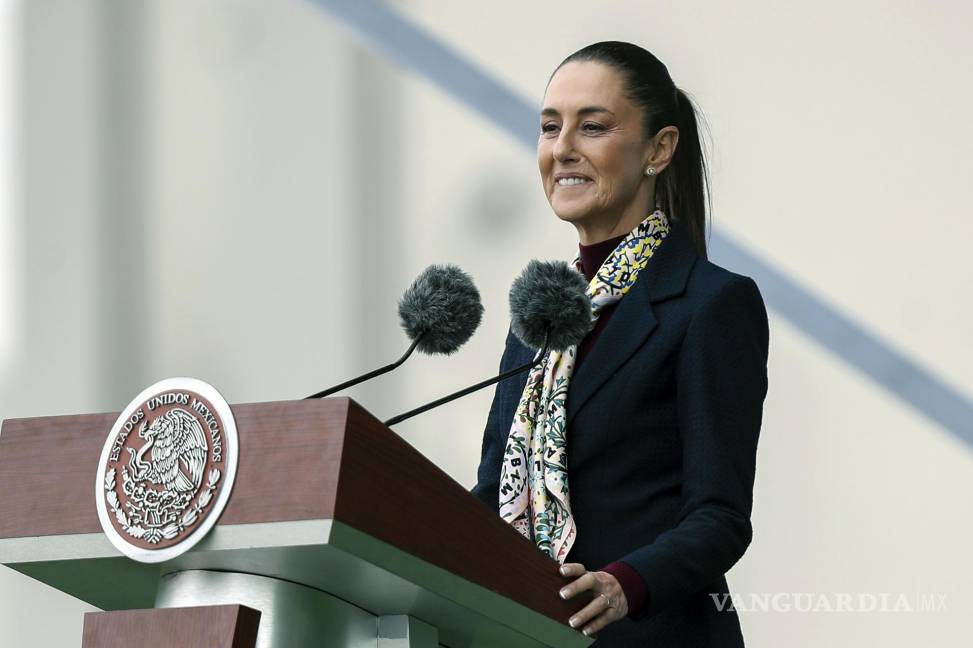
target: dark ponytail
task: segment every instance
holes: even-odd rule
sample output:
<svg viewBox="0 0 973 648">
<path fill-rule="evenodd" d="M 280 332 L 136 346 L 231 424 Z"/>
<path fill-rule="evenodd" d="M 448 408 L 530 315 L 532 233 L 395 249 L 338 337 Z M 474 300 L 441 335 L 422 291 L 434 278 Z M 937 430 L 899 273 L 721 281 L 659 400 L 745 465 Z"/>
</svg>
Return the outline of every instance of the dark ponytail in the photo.
<svg viewBox="0 0 973 648">
<path fill-rule="evenodd" d="M 673 214 L 685 222 L 701 256 L 707 258 L 706 231 L 706 215 L 710 210 L 710 193 L 708 173 L 697 123 L 695 106 L 684 92 L 676 86 L 675 91 L 677 101 L 679 140 L 671 162 L 660 174 L 656 184 L 656 199 L 666 214 Z"/>
<path fill-rule="evenodd" d="M 620 71 L 624 77 L 627 97 L 643 111 L 643 132 L 647 141 L 665 126 L 672 125 L 679 129 L 679 139 L 670 164 L 656 177 L 656 204 L 675 221 L 684 223 L 701 257 L 707 258 L 706 230 L 707 214 L 711 208 L 709 178 L 696 117 L 696 108 L 688 96 L 674 84 L 665 65 L 647 50 L 633 44 L 616 41 L 606 41 L 593 44 L 579 50 L 565 59 L 558 68 L 571 61 L 591 61 L 603 63 Z"/>
</svg>

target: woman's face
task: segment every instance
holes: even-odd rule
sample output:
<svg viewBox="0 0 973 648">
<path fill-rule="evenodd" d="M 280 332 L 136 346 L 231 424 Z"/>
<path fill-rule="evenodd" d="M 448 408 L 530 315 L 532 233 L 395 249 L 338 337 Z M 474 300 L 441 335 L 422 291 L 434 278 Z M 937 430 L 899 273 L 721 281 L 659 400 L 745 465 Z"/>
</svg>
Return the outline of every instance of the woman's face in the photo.
<svg viewBox="0 0 973 648">
<path fill-rule="evenodd" d="M 639 223 L 648 214 L 653 186 L 652 180 L 644 175 L 652 150 L 652 143 L 643 140 L 641 111 L 625 96 L 622 75 L 612 67 L 596 62 L 569 62 L 556 71 L 547 88 L 540 119 L 540 133 L 538 143 L 538 164 L 545 192 L 556 216 L 583 229 L 613 230 L 621 221 Z"/>
</svg>

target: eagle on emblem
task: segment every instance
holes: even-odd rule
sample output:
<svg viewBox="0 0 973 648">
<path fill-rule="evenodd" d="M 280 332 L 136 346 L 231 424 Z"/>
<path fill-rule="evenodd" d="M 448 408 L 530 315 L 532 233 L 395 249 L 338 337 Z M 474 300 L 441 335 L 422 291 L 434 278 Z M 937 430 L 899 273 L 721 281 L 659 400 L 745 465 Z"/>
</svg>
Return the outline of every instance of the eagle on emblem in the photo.
<svg viewBox="0 0 973 648">
<path fill-rule="evenodd" d="M 166 490 L 181 493 L 193 493 L 200 487 L 208 457 L 208 448 L 204 432 L 197 419 L 184 409 L 175 408 L 151 421 L 150 425 L 143 423 L 139 430 L 139 437 L 147 441 L 138 451 L 127 448 L 130 454 L 129 467 L 134 481 L 144 481 L 163 486 Z M 148 452 L 150 461 L 144 460 Z"/>
</svg>

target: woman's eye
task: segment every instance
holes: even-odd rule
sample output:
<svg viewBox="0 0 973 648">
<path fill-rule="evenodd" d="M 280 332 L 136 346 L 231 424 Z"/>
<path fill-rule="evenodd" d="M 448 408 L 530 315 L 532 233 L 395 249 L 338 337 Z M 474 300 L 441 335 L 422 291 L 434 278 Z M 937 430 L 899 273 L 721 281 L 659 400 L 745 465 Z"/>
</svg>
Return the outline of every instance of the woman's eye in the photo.
<svg viewBox="0 0 973 648">
<path fill-rule="evenodd" d="M 582 130 L 589 132 L 600 132 L 604 130 L 604 128 L 602 125 L 595 123 L 587 122 L 582 125 Z"/>
<path fill-rule="evenodd" d="M 542 125 L 541 129 L 542 133 L 549 133 L 553 132 L 557 129 L 557 125 L 553 123 L 547 123 Z"/>
</svg>

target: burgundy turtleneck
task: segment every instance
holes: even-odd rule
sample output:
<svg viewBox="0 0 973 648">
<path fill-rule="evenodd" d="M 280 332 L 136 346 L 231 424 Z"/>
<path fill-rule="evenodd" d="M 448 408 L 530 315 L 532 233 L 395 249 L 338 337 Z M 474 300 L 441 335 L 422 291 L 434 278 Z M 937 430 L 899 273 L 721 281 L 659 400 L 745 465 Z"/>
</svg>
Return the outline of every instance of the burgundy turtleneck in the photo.
<svg viewBox="0 0 973 648">
<path fill-rule="evenodd" d="M 619 583 L 625 595 L 629 608 L 628 617 L 636 618 L 646 606 L 648 594 L 646 582 L 633 567 L 622 561 L 615 561 L 600 570 L 612 574 Z M 602 265 L 626 235 L 622 235 L 607 240 L 589 245 L 578 244 L 582 270 L 589 283 Z M 576 356 L 574 371 L 576 371 L 608 323 L 618 302 L 603 308 L 595 325 L 579 345 Z"/>
<path fill-rule="evenodd" d="M 626 235 L 622 235 L 607 240 L 589 245 L 579 244 L 579 252 L 583 275 L 590 282 L 604 262 Z M 574 371 L 576 371 L 607 324 L 611 317 L 618 302 L 603 308 L 594 327 L 582 341 L 579 346 L 576 355 Z"/>
</svg>

